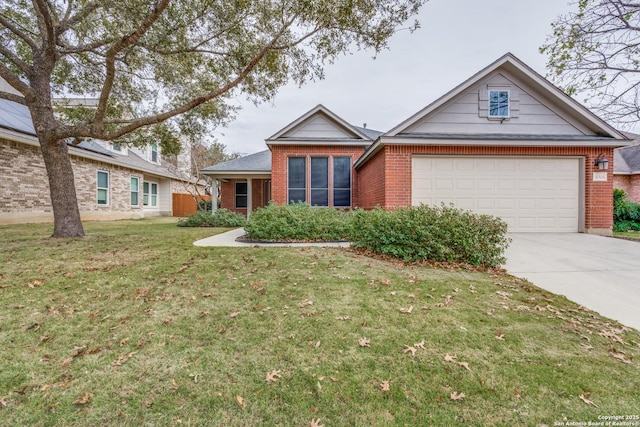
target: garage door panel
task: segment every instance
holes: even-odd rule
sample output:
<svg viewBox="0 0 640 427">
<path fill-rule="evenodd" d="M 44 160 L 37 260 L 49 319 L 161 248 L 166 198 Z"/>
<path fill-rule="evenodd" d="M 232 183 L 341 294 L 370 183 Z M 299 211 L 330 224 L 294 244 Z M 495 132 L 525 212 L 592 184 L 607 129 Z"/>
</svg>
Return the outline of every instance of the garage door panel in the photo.
<svg viewBox="0 0 640 427">
<path fill-rule="evenodd" d="M 574 158 L 494 157 L 463 157 L 415 156 L 413 160 L 412 185 L 413 204 L 423 203 L 433 205 L 447 204 L 451 203 L 460 208 L 501 217 L 505 221 L 512 232 L 578 232 L 580 181 L 579 177 L 580 165 L 579 160 Z"/>
</svg>

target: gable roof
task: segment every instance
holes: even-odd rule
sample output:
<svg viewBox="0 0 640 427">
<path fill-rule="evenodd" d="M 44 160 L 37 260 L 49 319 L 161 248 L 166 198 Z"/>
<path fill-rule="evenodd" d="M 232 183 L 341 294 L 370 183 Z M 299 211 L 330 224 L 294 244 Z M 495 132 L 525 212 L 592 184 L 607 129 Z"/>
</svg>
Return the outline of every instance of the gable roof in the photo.
<svg viewBox="0 0 640 427">
<path fill-rule="evenodd" d="M 359 167 L 387 144 L 471 145 L 494 145 L 501 146 L 514 145 L 514 141 L 523 146 L 573 146 L 577 145 L 586 146 L 619 147 L 628 145 L 628 138 L 596 115 L 587 108 L 569 96 L 512 54 L 507 53 L 407 119 L 379 137 L 356 162 L 354 166 Z M 567 135 L 563 134 L 545 134 L 547 135 L 490 132 L 482 134 L 478 133 L 453 133 L 449 132 L 431 133 L 412 133 L 411 127 L 440 111 L 453 100 L 472 90 L 476 86 L 495 75 L 500 69 L 516 78 L 536 93 L 541 94 L 553 108 L 562 111 L 583 129 L 591 133 Z"/>
<path fill-rule="evenodd" d="M 319 104 L 277 132 L 266 140 L 267 145 L 278 144 L 294 144 L 298 145 L 323 143 L 357 145 L 369 145 L 381 132 L 371 130 L 351 125 L 343 119 L 328 109 L 324 105 Z M 309 125 L 313 126 L 314 121 L 320 122 L 325 128 L 325 133 L 321 130 L 305 132 L 305 126 Z"/>
<path fill-rule="evenodd" d="M 512 54 L 507 52 L 506 54 L 472 76 L 441 97 L 413 115 L 383 135 L 386 136 L 396 136 L 418 121 L 436 110 L 471 87 L 485 79 L 496 70 L 502 68 L 521 78 L 536 90 L 543 93 L 570 111 L 581 121 L 585 122 L 593 130 L 596 135 L 617 139 L 626 139 L 624 135 L 550 82 Z"/>
</svg>

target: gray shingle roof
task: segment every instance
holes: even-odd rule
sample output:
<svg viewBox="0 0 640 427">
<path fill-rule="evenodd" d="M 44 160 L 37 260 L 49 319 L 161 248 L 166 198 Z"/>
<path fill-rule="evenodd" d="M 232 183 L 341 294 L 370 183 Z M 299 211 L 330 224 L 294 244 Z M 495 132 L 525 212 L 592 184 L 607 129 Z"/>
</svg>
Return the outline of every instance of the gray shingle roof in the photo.
<svg viewBox="0 0 640 427">
<path fill-rule="evenodd" d="M 614 152 L 614 172 L 624 174 L 640 174 L 640 145 L 638 144 L 633 145 L 617 149 Z"/>
<path fill-rule="evenodd" d="M 0 127 L 26 134 L 35 135 L 35 132 L 29 111 L 27 107 L 12 101 L 0 99 Z"/>
<path fill-rule="evenodd" d="M 373 141 L 375 141 L 377 137 L 383 134 L 383 132 L 377 131 L 372 129 L 356 126 L 352 126 L 355 128 L 366 135 Z"/>
<path fill-rule="evenodd" d="M 260 152 L 249 155 L 202 169 L 202 173 L 213 172 L 271 172 L 271 150 L 265 150 Z"/>
</svg>

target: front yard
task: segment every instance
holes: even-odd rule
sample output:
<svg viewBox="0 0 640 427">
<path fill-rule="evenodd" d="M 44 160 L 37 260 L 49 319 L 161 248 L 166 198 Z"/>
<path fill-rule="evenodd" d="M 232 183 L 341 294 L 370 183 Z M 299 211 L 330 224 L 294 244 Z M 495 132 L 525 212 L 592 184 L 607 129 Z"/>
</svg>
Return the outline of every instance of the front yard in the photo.
<svg viewBox="0 0 640 427">
<path fill-rule="evenodd" d="M 164 219 L 86 223 L 87 237 L 81 240 L 50 240 L 51 225 L 0 226 L 0 265 L 0 418 L 3 425 L 326 425 L 553 425 L 558 423 L 599 421 L 601 416 L 639 414 L 640 388 L 640 334 L 521 280 L 498 274 L 408 266 L 373 259 L 342 249 L 304 248 L 197 248 L 191 242 L 215 233 L 215 229 L 179 228 Z"/>
</svg>

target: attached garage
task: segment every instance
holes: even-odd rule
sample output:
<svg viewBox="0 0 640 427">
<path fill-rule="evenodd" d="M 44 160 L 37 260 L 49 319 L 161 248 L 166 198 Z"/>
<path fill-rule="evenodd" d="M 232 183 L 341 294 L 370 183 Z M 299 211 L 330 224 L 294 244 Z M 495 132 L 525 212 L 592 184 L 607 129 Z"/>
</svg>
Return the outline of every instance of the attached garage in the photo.
<svg viewBox="0 0 640 427">
<path fill-rule="evenodd" d="M 417 205 L 421 203 L 432 205 L 449 204 L 478 213 L 498 216 L 505 220 L 511 232 L 582 232 L 581 212 L 583 188 L 580 177 L 584 176 L 581 158 L 547 157 L 452 156 L 427 156 L 415 155 L 412 160 L 412 204 Z"/>
</svg>

